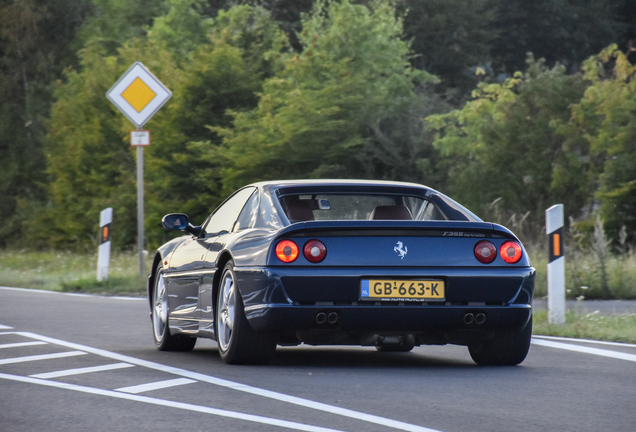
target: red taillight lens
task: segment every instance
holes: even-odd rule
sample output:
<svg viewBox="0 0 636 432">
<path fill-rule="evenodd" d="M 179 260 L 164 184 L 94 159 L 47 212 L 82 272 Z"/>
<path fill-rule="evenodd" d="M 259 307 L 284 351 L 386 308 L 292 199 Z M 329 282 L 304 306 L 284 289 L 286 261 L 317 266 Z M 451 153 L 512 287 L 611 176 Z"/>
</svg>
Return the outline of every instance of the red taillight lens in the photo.
<svg viewBox="0 0 636 432">
<path fill-rule="evenodd" d="M 507 263 L 512 264 L 517 263 L 521 259 L 522 255 L 522 251 L 521 246 L 517 243 L 513 241 L 506 241 L 501 245 L 500 250 L 500 254 L 503 260 Z"/>
<path fill-rule="evenodd" d="M 492 263 L 495 259 L 497 254 L 497 250 L 493 243 L 487 240 L 483 240 L 478 242 L 475 246 L 474 250 L 474 254 L 478 261 L 482 263 L 487 264 Z"/>
<path fill-rule="evenodd" d="M 303 251 L 304 257 L 310 262 L 314 263 L 318 263 L 324 260 L 326 256 L 327 252 L 325 245 L 321 241 L 317 240 L 309 240 L 304 246 Z"/>
<path fill-rule="evenodd" d="M 290 263 L 297 259 L 299 253 L 299 249 L 297 245 L 293 241 L 287 240 L 281 240 L 276 246 L 275 252 L 278 259 L 285 263 Z"/>
</svg>

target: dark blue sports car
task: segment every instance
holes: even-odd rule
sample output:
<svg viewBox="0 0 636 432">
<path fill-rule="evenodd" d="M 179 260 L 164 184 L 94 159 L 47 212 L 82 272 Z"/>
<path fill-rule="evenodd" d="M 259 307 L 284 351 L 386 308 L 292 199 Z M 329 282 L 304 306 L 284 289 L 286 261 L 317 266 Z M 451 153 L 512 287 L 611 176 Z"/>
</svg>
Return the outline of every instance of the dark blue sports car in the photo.
<svg viewBox="0 0 636 432">
<path fill-rule="evenodd" d="M 265 181 L 243 187 L 228 198 L 199 226 L 193 226 L 185 214 L 169 214 L 162 219 L 164 228 L 188 233 L 165 244 L 156 253 L 148 285 L 154 339 L 159 350 L 192 350 L 198 337 L 215 339 L 223 361 L 234 364 L 266 363 L 273 357 L 277 345 L 353 345 L 374 346 L 380 351 L 410 351 L 414 346 L 454 344 L 467 346 L 475 363 L 487 365 L 512 365 L 522 363 L 530 347 L 535 272 L 520 241 L 511 231 L 497 224 L 484 222 L 465 208 L 439 192 L 415 183 L 329 180 Z"/>
</svg>

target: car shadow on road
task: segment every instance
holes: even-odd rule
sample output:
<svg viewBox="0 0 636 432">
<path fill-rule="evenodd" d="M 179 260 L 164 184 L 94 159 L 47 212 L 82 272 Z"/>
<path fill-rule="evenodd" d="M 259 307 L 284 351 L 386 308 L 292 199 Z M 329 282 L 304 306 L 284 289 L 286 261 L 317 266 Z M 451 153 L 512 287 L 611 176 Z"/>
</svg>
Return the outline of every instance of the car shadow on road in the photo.
<svg viewBox="0 0 636 432">
<path fill-rule="evenodd" d="M 399 368 L 473 368 L 477 365 L 466 355 L 466 359 L 459 356 L 456 349 L 446 356 L 433 355 L 426 352 L 426 347 L 415 348 L 412 352 L 402 353 L 378 352 L 372 347 L 320 347 L 301 346 L 297 347 L 278 347 L 273 359 L 266 367 L 293 367 L 350 368 L 358 370 L 362 368 L 372 369 L 389 367 L 394 369 Z M 206 347 L 193 350 L 189 355 L 200 357 L 205 357 L 215 363 L 223 364 L 216 347 Z"/>
</svg>

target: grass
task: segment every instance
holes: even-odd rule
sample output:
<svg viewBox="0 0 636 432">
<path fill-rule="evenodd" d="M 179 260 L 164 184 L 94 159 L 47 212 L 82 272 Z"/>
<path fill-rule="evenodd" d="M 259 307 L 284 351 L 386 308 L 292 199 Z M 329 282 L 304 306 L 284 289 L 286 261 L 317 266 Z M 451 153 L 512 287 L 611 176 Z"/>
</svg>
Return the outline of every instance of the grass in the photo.
<svg viewBox="0 0 636 432">
<path fill-rule="evenodd" d="M 597 312 L 593 312 L 588 314 L 580 314 L 570 311 L 566 312 L 566 323 L 562 325 L 552 325 L 548 323 L 547 315 L 547 311 L 540 311 L 533 314 L 533 333 L 539 335 L 554 336 L 585 339 L 609 341 L 629 343 L 636 343 L 636 315 L 601 315 Z"/>
<path fill-rule="evenodd" d="M 114 253 L 111 257 L 109 279 L 99 282 L 96 279 L 97 254 L 78 254 L 54 251 L 42 252 L 19 250 L 0 250 L 0 286 L 31 288 L 65 292 L 79 292 L 112 295 L 142 295 L 146 293 L 146 278 L 139 275 L 138 262 L 138 257 L 136 253 Z M 146 259 L 146 271 L 150 271 L 151 261 Z"/>
</svg>

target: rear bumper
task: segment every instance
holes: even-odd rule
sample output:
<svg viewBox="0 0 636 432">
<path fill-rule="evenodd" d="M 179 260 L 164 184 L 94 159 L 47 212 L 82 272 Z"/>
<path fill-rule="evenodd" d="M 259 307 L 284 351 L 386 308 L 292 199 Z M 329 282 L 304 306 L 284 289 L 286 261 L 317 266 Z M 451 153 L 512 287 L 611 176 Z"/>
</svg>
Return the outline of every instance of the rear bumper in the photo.
<svg viewBox="0 0 636 432">
<path fill-rule="evenodd" d="M 342 331 L 388 333 L 422 333 L 440 331 L 473 330 L 491 330 L 507 328 L 523 329 L 533 314 L 531 305 L 490 306 L 365 306 L 330 306 L 260 305 L 246 309 L 247 318 L 254 329 L 260 331 L 286 332 L 291 330 L 330 329 Z M 316 318 L 319 313 L 337 313 L 337 320 L 333 323 L 326 322 L 319 325 Z M 472 313 L 474 317 L 481 313 L 485 315 L 484 323 L 471 322 L 466 324 L 465 316 Z"/>
<path fill-rule="evenodd" d="M 532 316 L 532 299 L 534 288 L 535 271 L 532 267 L 516 268 L 307 268 L 264 267 L 244 268 L 238 267 L 236 271 L 248 321 L 255 330 L 282 333 L 290 333 L 309 330 L 322 330 L 363 333 L 416 333 L 493 330 L 507 328 L 523 329 Z M 440 278 L 446 281 L 446 301 L 439 303 L 430 302 L 406 303 L 372 302 L 360 301 L 360 282 L 362 278 L 374 276 L 401 278 Z M 317 315 L 322 313 L 337 318 L 334 323 L 321 322 Z M 465 314 L 481 315 L 483 322 L 468 321 Z"/>
</svg>

